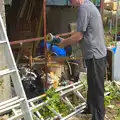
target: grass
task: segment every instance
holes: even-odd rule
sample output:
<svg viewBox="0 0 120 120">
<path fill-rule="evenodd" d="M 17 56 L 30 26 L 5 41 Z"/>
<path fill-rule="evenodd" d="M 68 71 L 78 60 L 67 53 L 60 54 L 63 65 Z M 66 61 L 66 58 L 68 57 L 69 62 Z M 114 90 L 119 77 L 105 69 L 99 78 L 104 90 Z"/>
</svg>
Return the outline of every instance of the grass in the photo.
<svg viewBox="0 0 120 120">
<path fill-rule="evenodd" d="M 110 29 L 107 25 L 105 28 L 104 26 L 104 31 L 105 33 L 109 32 L 109 28 Z M 116 32 L 116 28 L 114 28 L 116 27 L 112 28 L 112 34 L 115 34 Z M 120 24 L 117 29 L 117 32 L 120 32 Z"/>
</svg>

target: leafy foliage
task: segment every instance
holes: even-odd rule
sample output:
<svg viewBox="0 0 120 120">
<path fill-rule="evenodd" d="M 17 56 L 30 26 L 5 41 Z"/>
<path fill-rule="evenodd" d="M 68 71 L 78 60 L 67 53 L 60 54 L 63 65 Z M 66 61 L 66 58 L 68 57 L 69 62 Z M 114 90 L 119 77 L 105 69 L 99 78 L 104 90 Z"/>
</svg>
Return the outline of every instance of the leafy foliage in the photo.
<svg viewBox="0 0 120 120">
<path fill-rule="evenodd" d="M 105 86 L 105 90 L 111 93 L 109 94 L 111 95 L 105 96 L 105 105 L 106 107 L 111 104 L 111 100 L 120 100 L 120 87 L 114 82 L 110 82 L 106 84 L 108 85 Z"/>
<path fill-rule="evenodd" d="M 46 92 L 46 97 L 45 101 L 50 101 L 47 103 L 49 103 L 47 107 L 43 107 L 43 108 L 39 110 L 40 114 L 44 117 L 42 118 L 48 119 L 46 118 L 51 118 L 51 119 L 55 117 L 55 114 L 54 113 L 50 111 L 50 109 L 54 109 L 56 112 L 61 113 L 61 114 L 63 117 L 69 114 L 70 112 L 70 111 L 67 105 L 66 105 L 61 101 L 59 93 L 56 93 L 54 88 L 52 88 L 47 91 Z"/>
</svg>

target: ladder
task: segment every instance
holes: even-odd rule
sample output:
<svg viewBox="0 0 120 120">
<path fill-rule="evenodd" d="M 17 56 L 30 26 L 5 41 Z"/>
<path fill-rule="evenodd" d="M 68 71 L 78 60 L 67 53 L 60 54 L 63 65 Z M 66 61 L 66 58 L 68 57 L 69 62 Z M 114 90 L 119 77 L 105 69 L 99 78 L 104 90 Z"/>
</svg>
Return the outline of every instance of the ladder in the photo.
<svg viewBox="0 0 120 120">
<path fill-rule="evenodd" d="M 0 115 L 4 114 L 5 110 L 10 109 L 11 109 L 11 108 L 16 106 L 17 108 L 20 104 L 20 106 L 22 113 L 23 116 L 25 120 L 32 120 L 32 116 L 31 111 L 29 107 L 29 105 L 27 101 L 27 100 L 22 84 L 20 78 L 17 68 L 13 55 L 9 42 L 7 35 L 6 30 L 4 26 L 3 21 L 1 15 L 0 16 L 0 51 L 4 56 L 5 61 L 4 61 L 6 65 L 1 69 L 0 70 L 0 78 L 2 78 L 6 75 L 10 75 L 10 77 L 13 83 L 15 90 L 15 91 L 17 95 L 16 97 L 9 100 L 5 101 L 1 103 L 0 104 Z"/>
<path fill-rule="evenodd" d="M 71 84 L 73 85 L 68 85 L 64 87 L 56 89 L 56 92 L 60 93 L 60 97 L 63 102 L 69 107 L 70 110 L 71 108 L 71 113 L 66 116 L 63 117 L 61 113 L 58 112 L 53 108 L 49 105 L 49 100 L 52 98 L 48 98 L 50 99 L 46 101 L 44 101 L 44 99 L 46 96 L 46 94 L 43 94 L 39 96 L 28 100 L 29 106 L 30 104 L 30 109 L 32 112 L 32 114 L 35 119 L 36 120 L 46 120 L 42 115 L 39 110 L 43 108 L 43 109 L 46 108 L 50 110 L 48 111 L 51 111 L 55 116 L 49 119 L 50 120 L 54 120 L 58 118 L 60 120 L 68 120 L 72 117 L 77 115 L 84 111 L 84 109 L 86 106 L 86 101 L 84 97 L 81 92 L 81 88 L 87 83 L 76 82 L 78 83 Z M 21 111 L 21 109 L 15 109 L 14 106 L 13 106 L 12 110 L 14 114 L 15 115 L 10 118 L 7 120 L 12 120 L 18 118 L 20 118 L 16 120 L 21 120 L 21 118 L 23 118 Z M 78 97 L 79 99 L 80 100 L 76 102 L 80 102 L 81 100 L 81 103 L 75 106 L 72 105 L 74 104 L 72 104 L 68 95 L 72 94 L 72 93 Z M 110 94 L 110 92 L 107 92 L 106 91 L 105 96 Z M 79 91 L 80 95 L 75 93 L 78 93 Z M 86 89 L 83 90 L 86 92 Z"/>
<path fill-rule="evenodd" d="M 60 120 L 67 120 L 73 116 L 79 113 L 79 114 L 84 111 L 84 109 L 86 106 L 86 101 L 85 99 L 80 92 L 83 86 L 84 85 L 80 82 L 78 82 L 71 85 L 68 85 L 64 87 L 56 89 L 56 93 L 60 93 L 60 97 L 63 103 L 67 105 L 71 112 L 67 116 L 63 116 L 62 113 L 57 112 L 49 103 L 51 99 L 52 98 L 50 98 L 44 94 L 34 98 L 28 100 L 28 101 L 33 118 L 35 118 L 35 120 L 43 120 L 50 119 L 48 120 L 54 120 L 58 118 Z M 14 115 L 9 118 L 8 120 L 21 120 L 23 118 L 21 109 L 16 109 L 15 107 L 17 106 L 12 106 L 11 108 L 7 108 L 2 111 L 5 111 L 9 109 L 11 109 L 13 111 Z M 47 109 L 56 116 L 52 117 L 48 116 L 48 119 L 46 118 L 43 117 L 39 110 L 41 110 L 42 109 Z M 77 99 L 77 102 L 81 102 L 80 104 L 73 106 L 73 103 L 71 103 L 71 98 L 70 100 L 69 95 L 70 95 L 73 94 L 78 98 L 80 99 Z M 47 97 L 48 100 L 44 101 L 45 97 Z M 16 99 L 18 98 L 14 98 L 12 99 Z M 76 93 L 78 93 L 79 91 L 79 94 Z"/>
<path fill-rule="evenodd" d="M 43 100 L 46 95 L 44 94 L 40 96 L 33 98 L 27 101 L 29 102 L 31 111 L 34 113 L 36 113 L 32 115 L 34 116 L 35 115 L 38 115 L 36 116 L 38 120 L 45 120 L 42 116 L 40 112 L 38 111 L 41 109 L 46 107 L 47 108 L 53 113 L 54 113 L 55 117 L 49 119 L 52 120 L 53 120 L 57 118 L 60 120 L 67 120 L 73 116 L 79 113 L 79 114 L 84 111 L 84 109 L 86 106 L 86 101 L 82 94 L 78 91 L 80 90 L 81 91 L 82 86 L 83 88 L 83 83 L 79 82 L 78 82 L 74 83 L 75 84 L 64 86 L 66 87 L 56 89 L 56 92 L 59 93 L 60 93 L 60 97 L 63 102 L 64 103 L 68 106 L 71 111 L 71 113 L 64 117 L 63 116 L 62 114 L 58 112 L 53 108 L 49 105 L 49 100 L 51 99 L 50 97 L 47 101 L 42 101 Z M 81 104 L 74 106 L 72 104 L 69 98 L 69 95 L 73 94 L 72 93 L 77 97 L 80 99 L 77 101 L 81 102 Z M 36 104 L 37 101 L 40 101 L 40 100 L 43 102 L 38 103 L 40 102 L 37 103 L 39 104 Z"/>
</svg>

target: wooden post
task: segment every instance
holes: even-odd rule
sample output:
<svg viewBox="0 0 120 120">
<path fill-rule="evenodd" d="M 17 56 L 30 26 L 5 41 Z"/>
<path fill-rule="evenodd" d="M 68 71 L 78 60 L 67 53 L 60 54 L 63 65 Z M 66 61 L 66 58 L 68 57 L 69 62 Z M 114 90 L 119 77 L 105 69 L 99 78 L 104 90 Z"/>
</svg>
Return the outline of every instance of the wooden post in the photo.
<svg viewBox="0 0 120 120">
<path fill-rule="evenodd" d="M 102 19 L 103 21 L 104 13 L 104 0 L 100 0 L 100 11 Z"/>
</svg>

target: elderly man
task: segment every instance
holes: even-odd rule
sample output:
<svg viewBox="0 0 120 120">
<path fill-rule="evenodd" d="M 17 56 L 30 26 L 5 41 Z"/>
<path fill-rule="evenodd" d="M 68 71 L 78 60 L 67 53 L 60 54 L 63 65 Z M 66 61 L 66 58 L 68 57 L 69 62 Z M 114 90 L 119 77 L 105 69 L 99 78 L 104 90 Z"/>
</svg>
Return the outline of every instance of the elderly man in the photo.
<svg viewBox="0 0 120 120">
<path fill-rule="evenodd" d="M 77 32 L 73 33 L 70 38 L 62 39 L 59 45 L 61 46 L 65 46 L 73 44 L 80 44 L 83 55 L 83 57 L 85 60 L 87 68 L 87 74 L 88 88 L 87 103 L 87 107 L 86 112 L 92 114 L 92 120 L 104 120 L 105 113 L 104 104 L 104 78 L 106 62 L 106 49 L 104 39 L 104 34 L 102 21 L 101 16 L 98 10 L 92 2 L 88 0 L 70 0 L 71 4 L 74 6 L 78 7 L 77 26 Z"/>
</svg>

